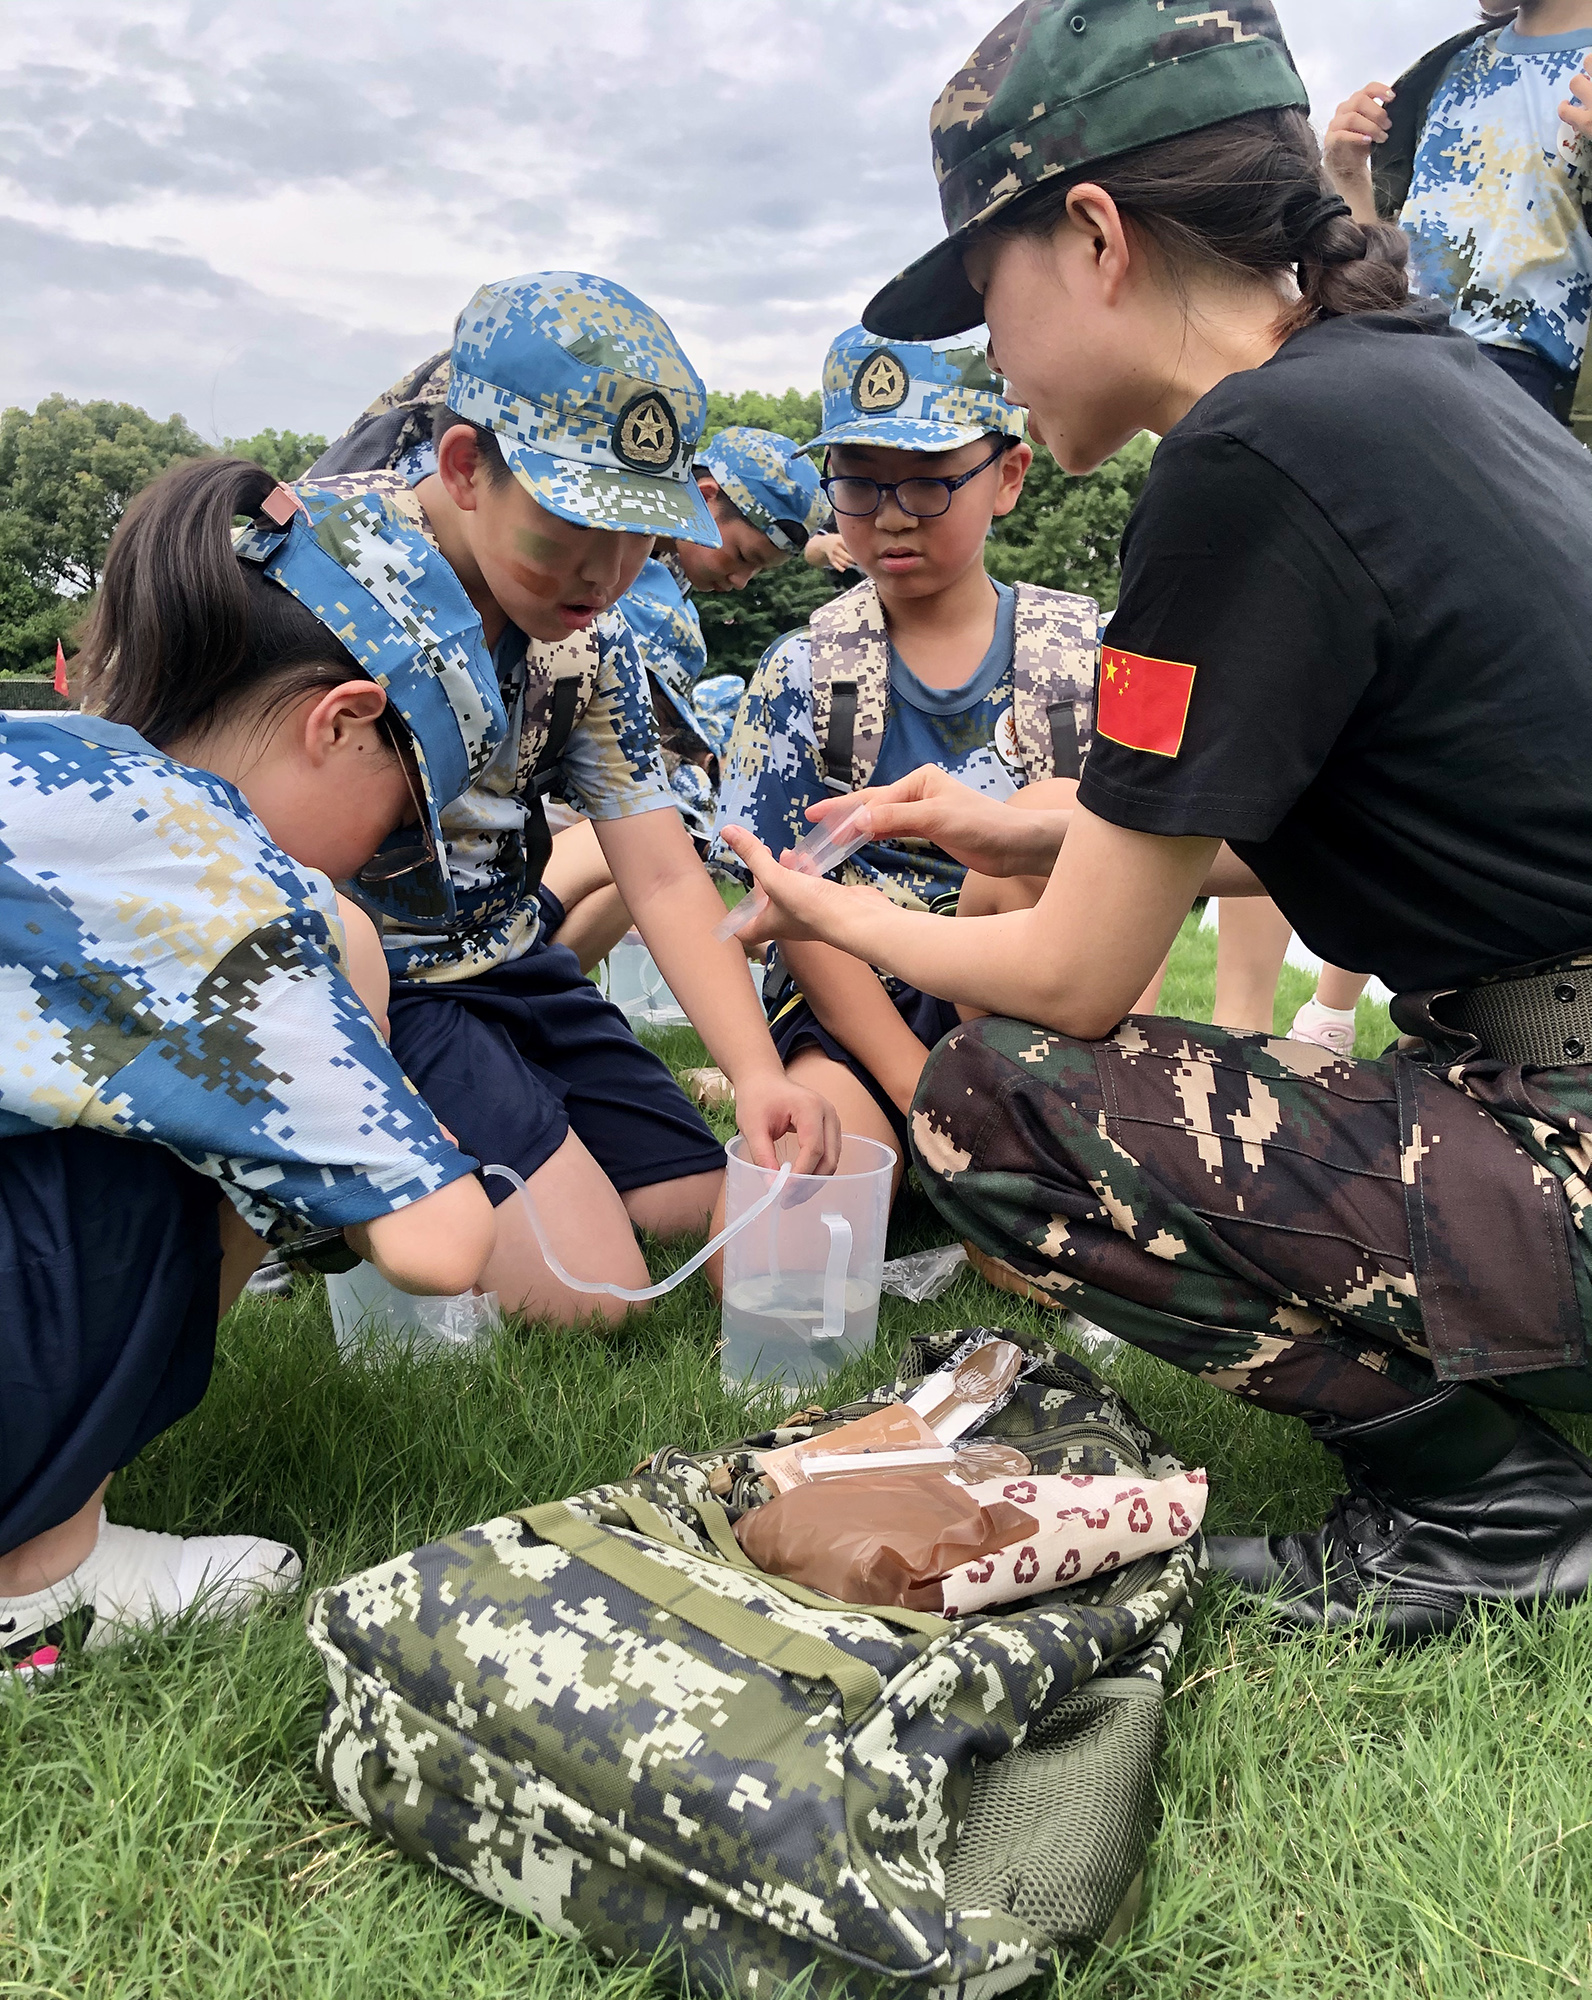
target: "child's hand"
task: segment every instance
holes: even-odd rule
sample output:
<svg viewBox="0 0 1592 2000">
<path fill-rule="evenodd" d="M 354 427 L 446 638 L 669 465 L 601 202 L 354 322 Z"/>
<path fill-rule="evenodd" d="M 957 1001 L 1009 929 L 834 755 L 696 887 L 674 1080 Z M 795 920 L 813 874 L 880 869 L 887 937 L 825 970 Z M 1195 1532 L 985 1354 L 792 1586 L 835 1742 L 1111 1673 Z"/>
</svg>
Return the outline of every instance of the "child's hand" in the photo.
<svg viewBox="0 0 1592 2000">
<path fill-rule="evenodd" d="M 1327 129 L 1323 147 L 1324 161 L 1329 178 L 1354 211 L 1355 219 L 1363 222 L 1376 219 L 1370 160 L 1372 148 L 1385 142 L 1392 125 L 1385 107 L 1395 96 L 1390 86 L 1373 81 L 1339 105 Z"/>
<path fill-rule="evenodd" d="M 828 1100 L 797 1082 L 779 1067 L 736 1079 L 735 1098 L 737 1122 L 755 1164 L 770 1170 L 777 1165 L 775 1146 L 786 1134 L 794 1134 L 798 1145 L 792 1157 L 793 1173 L 830 1175 L 838 1167 L 841 1143 L 840 1117 Z"/>
<path fill-rule="evenodd" d="M 1592 58 L 1588 58 L 1581 71 L 1572 77 L 1568 85 L 1570 97 L 1558 106 L 1561 121 L 1583 137 L 1592 137 L 1592 66 Z"/>
<path fill-rule="evenodd" d="M 837 572 L 843 572 L 855 566 L 855 560 L 847 547 L 841 534 L 836 531 L 810 537 L 804 549 L 804 557 L 807 563 L 815 568 L 828 567 Z"/>
</svg>

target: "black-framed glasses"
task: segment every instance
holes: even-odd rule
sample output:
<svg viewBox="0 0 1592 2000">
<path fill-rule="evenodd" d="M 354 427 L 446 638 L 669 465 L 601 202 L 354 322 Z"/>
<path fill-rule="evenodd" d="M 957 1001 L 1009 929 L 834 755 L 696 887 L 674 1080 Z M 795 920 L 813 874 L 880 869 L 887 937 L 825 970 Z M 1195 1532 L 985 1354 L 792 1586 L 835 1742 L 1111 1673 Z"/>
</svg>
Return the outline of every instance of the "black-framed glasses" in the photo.
<svg viewBox="0 0 1592 2000">
<path fill-rule="evenodd" d="M 824 476 L 820 483 L 836 514 L 854 518 L 872 517 L 877 511 L 886 493 L 892 494 L 902 512 L 919 519 L 938 517 L 948 512 L 954 492 L 1000 460 L 1017 440 L 1005 436 L 988 458 L 956 477 L 916 477 L 904 481 L 884 482 L 848 475 Z"/>
<path fill-rule="evenodd" d="M 388 737 L 401 765 L 415 814 L 414 822 L 396 830 L 359 871 L 357 881 L 366 888 L 379 888 L 413 874 L 434 862 L 437 857 L 430 836 L 429 820 L 424 803 L 419 793 L 409 754 L 393 737 Z"/>
</svg>

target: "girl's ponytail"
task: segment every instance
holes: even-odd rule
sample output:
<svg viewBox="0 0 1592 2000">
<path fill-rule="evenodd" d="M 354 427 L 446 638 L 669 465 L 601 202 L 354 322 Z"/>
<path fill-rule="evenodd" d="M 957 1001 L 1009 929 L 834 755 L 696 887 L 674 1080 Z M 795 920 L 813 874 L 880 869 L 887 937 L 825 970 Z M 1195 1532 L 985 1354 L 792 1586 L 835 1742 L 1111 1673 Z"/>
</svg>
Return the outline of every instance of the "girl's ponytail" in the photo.
<svg viewBox="0 0 1592 2000">
<path fill-rule="evenodd" d="M 205 729 L 242 699 L 256 695 L 262 719 L 312 687 L 333 686 L 363 673 L 330 632 L 306 607 L 232 550 L 233 518 L 256 515 L 277 481 L 250 460 L 216 457 L 190 461 L 167 472 L 136 496 L 109 545 L 103 580 L 77 662 L 86 707 L 162 746 Z"/>
</svg>

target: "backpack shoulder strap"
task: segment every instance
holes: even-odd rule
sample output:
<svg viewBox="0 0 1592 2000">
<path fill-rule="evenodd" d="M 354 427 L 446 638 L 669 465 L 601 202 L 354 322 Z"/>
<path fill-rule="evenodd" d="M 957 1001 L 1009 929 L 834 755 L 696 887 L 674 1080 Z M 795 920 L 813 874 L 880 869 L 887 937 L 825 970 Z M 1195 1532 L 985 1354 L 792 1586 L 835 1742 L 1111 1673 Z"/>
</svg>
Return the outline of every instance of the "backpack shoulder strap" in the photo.
<svg viewBox="0 0 1592 2000">
<path fill-rule="evenodd" d="M 815 609 L 808 620 L 810 647 L 814 735 L 828 788 L 844 793 L 868 786 L 879 756 L 889 709 L 889 644 L 883 609 L 874 585 L 867 580 Z"/>
<path fill-rule="evenodd" d="M 1378 214 L 1385 220 L 1396 221 L 1409 195 L 1416 154 L 1433 95 L 1454 57 L 1483 35 L 1493 31 L 1500 23 L 1483 21 L 1455 35 L 1424 54 L 1397 79 L 1389 115 L 1391 130 L 1381 146 L 1372 148 L 1373 183 Z"/>
<path fill-rule="evenodd" d="M 1078 778 L 1093 735 L 1099 623 L 1099 609 L 1094 599 L 1020 582 L 1015 586 L 1013 723 L 1019 759 L 1028 783 L 1053 777 Z"/>
</svg>

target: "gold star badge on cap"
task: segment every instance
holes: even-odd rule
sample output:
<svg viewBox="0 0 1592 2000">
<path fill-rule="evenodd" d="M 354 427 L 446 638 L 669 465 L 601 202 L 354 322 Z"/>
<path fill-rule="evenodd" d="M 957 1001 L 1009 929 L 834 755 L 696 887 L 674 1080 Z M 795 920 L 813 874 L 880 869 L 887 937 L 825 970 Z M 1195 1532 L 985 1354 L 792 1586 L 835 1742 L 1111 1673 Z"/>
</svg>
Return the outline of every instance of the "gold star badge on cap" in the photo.
<svg viewBox="0 0 1592 2000">
<path fill-rule="evenodd" d="M 883 349 L 870 357 L 858 370 L 852 385 L 852 400 L 856 408 L 865 415 L 887 413 L 900 407 L 905 400 L 910 385 L 908 371 L 900 360 L 889 349 Z"/>
<path fill-rule="evenodd" d="M 679 426 L 673 410 L 665 397 L 656 390 L 645 390 L 630 399 L 620 412 L 612 428 L 611 443 L 615 455 L 628 469 L 647 474 L 662 474 L 673 464 L 679 449 Z"/>
</svg>

